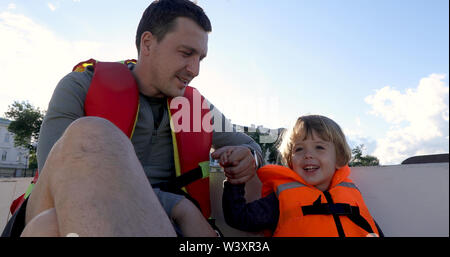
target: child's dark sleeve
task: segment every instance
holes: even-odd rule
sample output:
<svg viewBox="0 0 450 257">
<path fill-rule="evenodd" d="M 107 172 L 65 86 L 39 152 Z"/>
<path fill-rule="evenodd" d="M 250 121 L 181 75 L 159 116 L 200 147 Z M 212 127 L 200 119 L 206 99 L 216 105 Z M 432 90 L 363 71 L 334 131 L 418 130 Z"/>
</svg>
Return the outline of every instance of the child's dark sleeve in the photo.
<svg viewBox="0 0 450 257">
<path fill-rule="evenodd" d="M 232 227 L 240 230 L 256 232 L 266 229 L 274 230 L 277 226 L 279 215 L 279 203 L 274 193 L 271 194 L 265 197 L 250 203 L 246 203 L 245 194 L 245 184 L 233 185 L 227 182 L 224 182 L 224 188 L 222 202 L 224 217 L 227 224 Z"/>
</svg>

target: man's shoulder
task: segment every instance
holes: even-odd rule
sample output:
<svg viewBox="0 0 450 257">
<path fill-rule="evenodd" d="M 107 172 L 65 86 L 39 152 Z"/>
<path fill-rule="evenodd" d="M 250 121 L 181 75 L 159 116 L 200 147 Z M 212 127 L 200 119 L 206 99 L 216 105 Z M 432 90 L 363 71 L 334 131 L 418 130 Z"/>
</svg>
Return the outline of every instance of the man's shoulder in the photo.
<svg viewBox="0 0 450 257">
<path fill-rule="evenodd" d="M 76 84 L 81 87 L 87 91 L 89 88 L 92 81 L 93 76 L 94 78 L 95 65 L 90 65 L 86 67 L 85 67 L 83 71 L 73 71 L 64 76 L 61 81 L 60 84 L 62 83 L 64 87 L 67 84 Z M 129 63 L 128 62 L 127 66 L 131 71 L 134 67 L 134 63 Z"/>
<path fill-rule="evenodd" d="M 60 84 L 64 84 L 62 86 L 69 84 L 76 84 L 81 87 L 87 90 L 89 87 L 92 80 L 94 74 L 93 69 L 89 68 L 88 68 L 84 71 L 80 72 L 76 71 L 72 71 L 62 78 Z"/>
</svg>

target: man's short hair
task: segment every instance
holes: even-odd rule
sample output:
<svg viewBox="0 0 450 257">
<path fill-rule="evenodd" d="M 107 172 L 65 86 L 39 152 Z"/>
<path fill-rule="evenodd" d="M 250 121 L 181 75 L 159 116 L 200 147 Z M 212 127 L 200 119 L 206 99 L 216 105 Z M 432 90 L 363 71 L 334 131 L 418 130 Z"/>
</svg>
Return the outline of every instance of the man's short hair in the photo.
<svg viewBox="0 0 450 257">
<path fill-rule="evenodd" d="M 195 22 L 207 32 L 211 32 L 212 30 L 211 24 L 209 19 L 204 12 L 203 9 L 194 3 L 188 0 L 154 0 L 147 8 L 144 12 L 137 29 L 136 38 L 136 46 L 139 54 L 140 48 L 141 36 L 146 31 L 151 32 L 156 38 L 159 43 L 167 33 L 173 30 L 175 24 L 174 20 L 179 17 L 184 17 L 192 19 Z"/>
</svg>

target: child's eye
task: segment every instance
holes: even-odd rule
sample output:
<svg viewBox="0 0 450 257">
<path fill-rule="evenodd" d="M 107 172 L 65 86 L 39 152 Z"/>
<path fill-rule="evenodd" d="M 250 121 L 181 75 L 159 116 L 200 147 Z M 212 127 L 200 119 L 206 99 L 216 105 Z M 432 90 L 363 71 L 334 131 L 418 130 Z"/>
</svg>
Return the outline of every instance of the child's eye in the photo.
<svg viewBox="0 0 450 257">
<path fill-rule="evenodd" d="M 304 149 L 300 147 L 296 147 L 298 148 L 295 148 L 294 152 L 298 152 Z"/>
<path fill-rule="evenodd" d="M 316 149 L 322 150 L 326 149 L 322 146 L 318 145 L 317 147 L 316 145 Z"/>
</svg>

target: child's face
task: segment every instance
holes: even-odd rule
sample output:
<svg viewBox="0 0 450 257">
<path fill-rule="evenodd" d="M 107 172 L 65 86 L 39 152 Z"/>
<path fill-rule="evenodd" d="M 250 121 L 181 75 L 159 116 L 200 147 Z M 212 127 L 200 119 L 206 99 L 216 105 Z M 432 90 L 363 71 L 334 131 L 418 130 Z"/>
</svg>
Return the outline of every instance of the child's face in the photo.
<svg viewBox="0 0 450 257">
<path fill-rule="evenodd" d="M 308 135 L 305 140 L 299 139 L 295 141 L 292 151 L 292 168 L 297 173 L 309 184 L 317 188 L 322 191 L 326 191 L 330 184 L 335 171 L 335 170 L 339 168 L 336 163 L 336 156 L 335 147 L 332 142 L 326 141 L 319 137 L 317 133 L 313 130 L 312 135 Z"/>
</svg>

